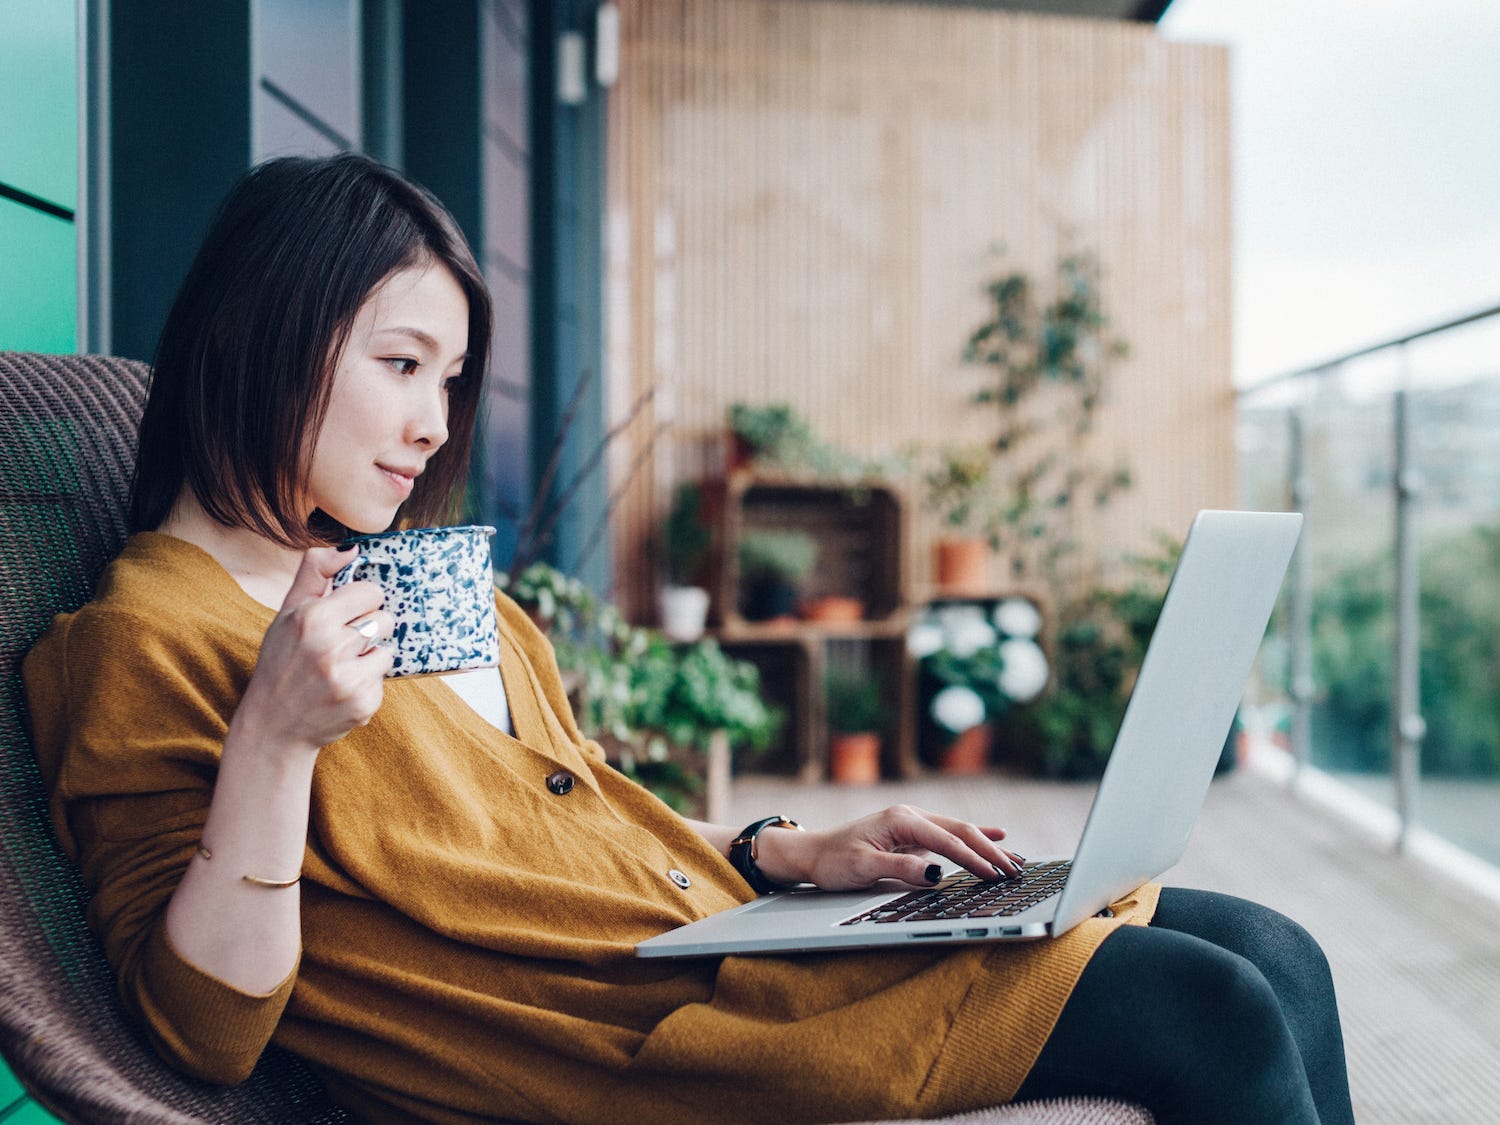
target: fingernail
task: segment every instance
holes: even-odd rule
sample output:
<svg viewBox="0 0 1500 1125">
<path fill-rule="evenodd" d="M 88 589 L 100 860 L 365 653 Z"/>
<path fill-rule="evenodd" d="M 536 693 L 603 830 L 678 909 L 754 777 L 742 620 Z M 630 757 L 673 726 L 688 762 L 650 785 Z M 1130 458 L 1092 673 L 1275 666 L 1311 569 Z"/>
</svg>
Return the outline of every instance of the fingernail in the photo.
<svg viewBox="0 0 1500 1125">
<path fill-rule="evenodd" d="M 1018 853 L 1010 853 L 1012 859 L 1021 864 L 1028 862 L 1026 858 Z"/>
<path fill-rule="evenodd" d="M 925 873 L 926 881 L 930 884 L 934 884 L 938 883 L 941 877 L 941 867 L 937 864 L 931 864 L 926 867 Z"/>
</svg>

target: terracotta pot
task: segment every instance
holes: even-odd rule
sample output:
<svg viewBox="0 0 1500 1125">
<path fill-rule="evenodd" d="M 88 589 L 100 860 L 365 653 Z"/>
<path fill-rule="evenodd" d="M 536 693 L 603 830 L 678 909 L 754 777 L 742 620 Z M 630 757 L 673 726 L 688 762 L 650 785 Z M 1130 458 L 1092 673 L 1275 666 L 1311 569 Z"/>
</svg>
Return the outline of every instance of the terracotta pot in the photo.
<svg viewBox="0 0 1500 1125">
<path fill-rule="evenodd" d="M 946 592 L 961 593 L 983 593 L 988 589 L 991 552 L 986 541 L 979 538 L 942 538 L 936 544 L 937 587 Z"/>
<path fill-rule="evenodd" d="M 755 459 L 756 449 L 742 436 L 734 431 L 729 431 L 728 470 L 730 474 L 747 470 L 751 467 Z"/>
<path fill-rule="evenodd" d="M 877 784 L 881 777 L 880 764 L 881 741 L 879 733 L 869 732 L 855 733 L 831 733 L 829 740 L 829 772 L 831 780 L 840 784 L 859 785 Z"/>
<path fill-rule="evenodd" d="M 938 768 L 940 772 L 957 775 L 975 775 L 985 773 L 988 767 L 993 736 L 993 726 L 988 723 L 982 723 L 956 736 L 952 742 L 938 754 Z"/>
<path fill-rule="evenodd" d="M 801 614 L 804 620 L 826 623 L 851 623 L 861 621 L 864 616 L 864 603 L 858 598 L 839 595 L 828 595 L 807 600 L 801 607 Z"/>
</svg>

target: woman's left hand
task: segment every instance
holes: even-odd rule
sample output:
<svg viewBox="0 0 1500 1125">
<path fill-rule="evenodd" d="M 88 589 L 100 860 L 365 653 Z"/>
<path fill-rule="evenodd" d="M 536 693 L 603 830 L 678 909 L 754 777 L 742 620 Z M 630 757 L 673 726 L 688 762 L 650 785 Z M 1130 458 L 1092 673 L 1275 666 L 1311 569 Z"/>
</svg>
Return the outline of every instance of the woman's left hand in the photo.
<svg viewBox="0 0 1500 1125">
<path fill-rule="evenodd" d="M 896 879 L 915 886 L 933 885 L 934 856 L 949 859 L 984 879 L 1006 878 L 1020 873 L 1020 858 L 996 844 L 1007 835 L 1001 828 L 981 826 L 907 805 L 897 805 L 832 829 L 803 832 L 770 828 L 763 831 L 757 841 L 757 864 L 768 879 L 782 883 L 810 882 L 825 890 L 863 889 L 882 879 Z"/>
</svg>

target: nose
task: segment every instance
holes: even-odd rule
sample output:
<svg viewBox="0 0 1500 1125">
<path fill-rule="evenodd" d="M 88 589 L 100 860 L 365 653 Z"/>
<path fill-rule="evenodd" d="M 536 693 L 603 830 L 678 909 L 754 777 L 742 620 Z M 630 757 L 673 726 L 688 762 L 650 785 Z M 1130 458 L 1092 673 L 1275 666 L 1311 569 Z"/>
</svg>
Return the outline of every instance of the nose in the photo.
<svg viewBox="0 0 1500 1125">
<path fill-rule="evenodd" d="M 448 409 L 447 393 L 441 384 L 430 388 L 424 388 L 416 394 L 408 418 L 407 437 L 409 442 L 431 452 L 435 451 L 445 443 L 449 436 L 447 427 Z"/>
</svg>

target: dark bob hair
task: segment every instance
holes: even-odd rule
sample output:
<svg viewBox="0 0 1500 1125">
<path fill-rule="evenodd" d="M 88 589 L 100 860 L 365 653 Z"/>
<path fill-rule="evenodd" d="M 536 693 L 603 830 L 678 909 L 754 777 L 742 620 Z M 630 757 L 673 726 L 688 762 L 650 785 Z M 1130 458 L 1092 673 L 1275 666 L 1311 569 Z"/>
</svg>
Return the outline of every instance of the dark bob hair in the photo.
<svg viewBox="0 0 1500 1125">
<path fill-rule="evenodd" d="M 361 304 L 393 272 L 431 262 L 449 269 L 469 301 L 468 356 L 449 400 L 448 440 L 432 457 L 400 514 L 404 526 L 440 524 L 453 517 L 467 470 L 473 427 L 483 389 L 492 324 L 491 300 L 471 251 L 453 218 L 431 194 L 367 157 L 346 154 L 327 158 L 280 158 L 258 165 L 243 176 L 221 206 L 168 315 L 157 349 L 140 434 L 130 509 L 131 531 L 154 530 L 165 520 L 185 485 L 210 517 L 229 527 L 250 529 L 287 547 L 303 548 L 340 539 L 346 531 L 320 512 L 304 522 L 298 508 L 340 357 Z"/>
</svg>

